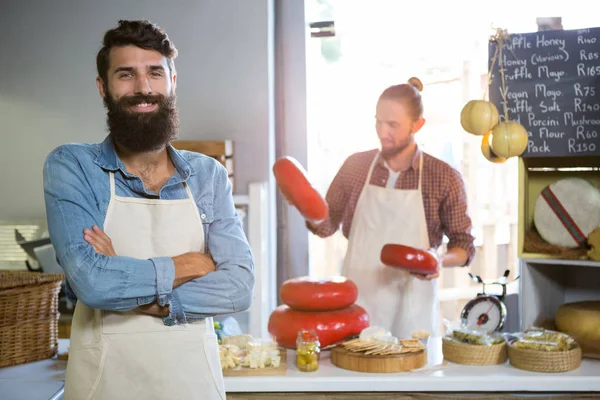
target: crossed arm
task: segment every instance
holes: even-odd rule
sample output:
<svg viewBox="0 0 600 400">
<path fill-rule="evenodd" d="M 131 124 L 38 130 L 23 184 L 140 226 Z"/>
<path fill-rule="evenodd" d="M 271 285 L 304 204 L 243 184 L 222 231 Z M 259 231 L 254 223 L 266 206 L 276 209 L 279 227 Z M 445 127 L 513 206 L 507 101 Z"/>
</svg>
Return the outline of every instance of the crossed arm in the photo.
<svg viewBox="0 0 600 400">
<path fill-rule="evenodd" d="M 85 238 L 84 228 L 101 227 L 104 216 L 98 207 L 99 201 L 95 194 L 98 189 L 93 187 L 108 176 L 96 166 L 97 171 L 86 168 L 84 161 L 78 160 L 69 149 L 59 149 L 49 156 L 44 166 L 44 191 L 50 236 L 56 251 L 58 260 L 66 275 L 68 287 L 77 300 L 92 308 L 116 311 L 128 311 L 135 310 L 163 316 L 168 308 L 169 314 L 165 319 L 165 324 L 182 323 L 215 315 L 243 311 L 250 306 L 254 284 L 253 261 L 251 252 L 234 207 L 226 171 L 220 168 L 204 171 L 203 175 L 211 175 L 214 188 L 213 209 L 213 220 L 208 228 L 207 248 L 211 254 L 188 253 L 174 257 L 159 257 L 148 259 L 139 259 L 111 254 L 107 248 L 98 252 Z"/>
<path fill-rule="evenodd" d="M 173 284 L 173 289 L 195 278 L 199 278 L 207 274 L 216 270 L 214 261 L 209 254 L 194 252 L 190 252 L 174 257 L 173 260 L 175 271 L 175 278 Z M 94 225 L 91 229 L 85 228 L 83 232 L 84 240 L 90 244 L 97 253 L 109 257 L 115 257 L 116 255 L 110 237 L 103 232 L 98 226 Z M 153 302 L 145 305 L 137 306 L 136 311 L 150 315 L 161 317 L 167 317 L 169 314 L 169 305 L 160 306 L 155 300 Z"/>
</svg>

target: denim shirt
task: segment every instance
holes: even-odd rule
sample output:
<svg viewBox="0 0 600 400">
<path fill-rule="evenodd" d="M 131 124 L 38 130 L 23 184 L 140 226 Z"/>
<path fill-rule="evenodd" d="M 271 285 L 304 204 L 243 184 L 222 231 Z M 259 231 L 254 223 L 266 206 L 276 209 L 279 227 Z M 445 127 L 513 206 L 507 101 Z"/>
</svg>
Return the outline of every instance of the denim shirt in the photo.
<svg viewBox="0 0 600 400">
<path fill-rule="evenodd" d="M 44 165 L 43 177 L 47 219 L 51 242 L 55 248 L 58 261 L 65 273 L 67 297 L 74 302 L 79 301 L 91 308 L 118 311 L 128 311 L 155 301 L 162 306 L 169 304 L 170 315 L 162 319 L 166 325 L 185 323 L 215 315 L 244 311 L 250 306 L 254 287 L 254 265 L 251 250 L 233 203 L 232 187 L 224 167 L 214 159 L 197 153 L 176 150 L 169 145 L 168 153 L 175 166 L 175 172 L 157 194 L 146 190 L 140 178 L 127 172 L 116 152 L 111 138 L 107 137 L 101 144 L 62 144 L 50 153 Z M 184 183 L 188 184 L 203 220 L 205 251 L 211 255 L 216 265 L 216 271 L 173 288 L 175 272 L 172 257 L 159 257 L 146 260 L 120 256 L 106 256 L 97 253 L 83 238 L 83 230 L 97 224 L 102 230 L 110 199 L 109 174 L 114 171 L 116 192 L 118 196 L 170 200 L 188 198 Z"/>
</svg>

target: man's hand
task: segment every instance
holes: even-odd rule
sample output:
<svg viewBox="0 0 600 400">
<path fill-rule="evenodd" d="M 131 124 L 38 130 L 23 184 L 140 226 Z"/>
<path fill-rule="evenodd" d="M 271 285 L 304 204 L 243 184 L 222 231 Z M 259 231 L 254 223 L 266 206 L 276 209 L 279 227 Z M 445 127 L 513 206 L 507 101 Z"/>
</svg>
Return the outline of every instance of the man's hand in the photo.
<svg viewBox="0 0 600 400">
<path fill-rule="evenodd" d="M 97 253 L 102 254 L 106 256 L 116 256 L 111 240 L 98 226 L 94 225 L 91 230 L 87 228 L 84 231 L 84 240 L 93 246 L 93 247 Z"/>
<path fill-rule="evenodd" d="M 437 258 L 438 262 L 437 268 L 435 273 L 424 275 L 425 274 L 413 273 L 411 271 L 411 275 L 421 280 L 431 280 L 436 278 L 440 276 L 440 271 L 443 266 L 443 262 L 444 258 L 436 253 L 434 249 L 430 250 L 431 255 L 432 253 Z"/>
<path fill-rule="evenodd" d="M 138 306 L 136 310 L 138 312 L 149 315 L 159 317 L 165 317 L 169 315 L 169 305 L 160 306 L 155 302 L 149 304 L 145 305 Z"/>
<path fill-rule="evenodd" d="M 174 257 L 173 258 L 175 269 L 175 279 L 172 287 L 176 287 L 186 282 L 203 276 L 216 270 L 216 265 L 212 257 L 208 254 L 197 252 L 190 252 Z"/>
</svg>

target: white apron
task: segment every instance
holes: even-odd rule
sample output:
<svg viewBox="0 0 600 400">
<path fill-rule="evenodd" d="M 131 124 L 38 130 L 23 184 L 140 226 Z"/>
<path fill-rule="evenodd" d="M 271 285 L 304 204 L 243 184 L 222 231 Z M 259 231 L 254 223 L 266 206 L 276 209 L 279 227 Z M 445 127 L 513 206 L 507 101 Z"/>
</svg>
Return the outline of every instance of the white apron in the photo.
<svg viewBox="0 0 600 400">
<path fill-rule="evenodd" d="M 370 315 L 370 325 L 384 328 L 399 338 L 410 338 L 413 331 L 426 330 L 433 336 L 437 336 L 439 329 L 438 312 L 437 279 L 427 281 L 418 279 L 403 270 L 382 265 L 380 255 L 383 246 L 389 243 L 406 245 L 421 249 L 428 249 L 430 245 L 421 190 L 423 159 L 420 155 L 418 190 L 410 190 L 390 189 L 369 184 L 374 167 L 379 157 L 379 153 L 371 164 L 364 187 L 359 197 L 349 236 L 348 248 L 344 262 L 342 274 L 355 282 L 358 288 L 357 304 L 363 307 Z"/>
<path fill-rule="evenodd" d="M 164 400 L 168 399 L 203 400 L 225 400 L 224 383 L 212 318 L 189 324 L 165 326 L 161 318 L 132 312 L 111 312 L 89 308 L 79 301 L 74 312 L 65 387 L 65 400 Z M 105 233 L 110 237 L 117 255 L 145 259 L 162 256 L 174 256 L 193 251 L 204 252 L 204 233 L 200 216 L 191 191 L 186 183 L 187 199 L 177 200 L 159 200 L 122 197 L 116 195 L 114 175 L 110 172 L 110 184 L 111 196 L 104 224 Z"/>
</svg>

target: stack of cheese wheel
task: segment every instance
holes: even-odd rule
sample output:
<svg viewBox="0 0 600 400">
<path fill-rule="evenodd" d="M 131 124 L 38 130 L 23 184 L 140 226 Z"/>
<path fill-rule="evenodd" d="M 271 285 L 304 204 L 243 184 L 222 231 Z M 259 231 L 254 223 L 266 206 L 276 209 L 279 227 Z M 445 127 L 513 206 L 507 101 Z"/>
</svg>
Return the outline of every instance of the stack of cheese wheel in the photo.
<svg viewBox="0 0 600 400">
<path fill-rule="evenodd" d="M 327 347 L 341 342 L 348 338 L 359 334 L 364 329 L 369 326 L 369 318 L 367 312 L 361 307 L 355 303 L 358 295 L 358 290 L 354 282 L 344 277 L 315 278 L 307 276 L 303 276 L 285 281 L 280 288 L 280 297 L 284 304 L 276 308 L 270 316 L 268 324 L 268 331 L 279 345 L 286 348 L 295 349 L 298 332 L 303 330 L 316 331 L 321 347 Z"/>
</svg>

